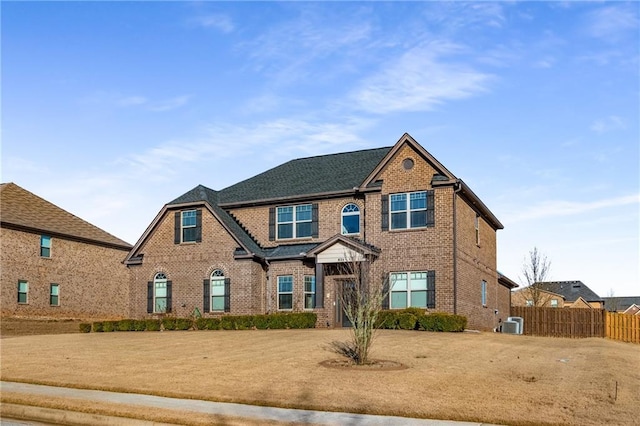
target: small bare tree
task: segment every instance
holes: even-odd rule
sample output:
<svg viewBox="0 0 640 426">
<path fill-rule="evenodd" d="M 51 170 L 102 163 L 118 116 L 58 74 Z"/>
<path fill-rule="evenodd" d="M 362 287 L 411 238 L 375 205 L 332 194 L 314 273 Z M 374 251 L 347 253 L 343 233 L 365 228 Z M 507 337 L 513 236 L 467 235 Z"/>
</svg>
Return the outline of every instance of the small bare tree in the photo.
<svg viewBox="0 0 640 426">
<path fill-rule="evenodd" d="M 523 293 L 527 299 L 532 301 L 532 305 L 538 307 L 545 306 L 553 296 L 539 284 L 546 280 L 550 272 L 550 268 L 551 264 L 546 255 L 540 252 L 536 246 L 529 253 L 528 259 L 526 256 L 523 264 L 522 273 L 526 282 L 526 286 L 523 290 Z"/>
<path fill-rule="evenodd" d="M 388 296 L 388 286 L 384 283 L 374 282 L 371 269 L 371 259 L 363 257 L 359 259 L 350 258 L 339 266 L 339 274 L 348 277 L 340 289 L 336 289 L 338 298 L 344 313 L 350 322 L 351 339 L 347 342 L 335 341 L 329 346 L 332 351 L 348 358 L 358 365 L 368 364 L 370 349 L 375 336 L 377 317 L 382 308 L 383 298 Z"/>
</svg>

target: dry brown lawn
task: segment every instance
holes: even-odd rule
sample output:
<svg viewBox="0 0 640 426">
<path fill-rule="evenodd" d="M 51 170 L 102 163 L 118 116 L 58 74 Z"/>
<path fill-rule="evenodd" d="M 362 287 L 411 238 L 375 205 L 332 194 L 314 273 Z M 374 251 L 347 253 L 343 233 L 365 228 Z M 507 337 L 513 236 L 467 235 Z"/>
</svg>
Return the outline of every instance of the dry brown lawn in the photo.
<svg viewBox="0 0 640 426">
<path fill-rule="evenodd" d="M 332 369 L 319 366 L 322 361 L 337 357 L 326 349 L 330 341 L 347 339 L 347 330 L 256 330 L 250 331 L 125 332 L 10 337 L 1 340 L 1 380 L 152 394 L 165 396 L 299 408 L 510 424 L 573 424 L 578 425 L 637 424 L 640 414 L 640 346 L 603 339 L 560 339 L 481 333 L 459 333 L 455 334 L 402 331 L 380 331 L 373 347 L 373 358 L 401 361 L 408 369 L 389 371 Z"/>
</svg>

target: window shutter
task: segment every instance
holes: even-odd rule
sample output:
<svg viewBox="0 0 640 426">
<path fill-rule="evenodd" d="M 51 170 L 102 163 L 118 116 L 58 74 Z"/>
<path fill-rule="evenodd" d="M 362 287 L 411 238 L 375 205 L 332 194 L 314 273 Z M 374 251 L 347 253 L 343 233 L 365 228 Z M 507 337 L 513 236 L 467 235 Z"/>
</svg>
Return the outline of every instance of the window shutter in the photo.
<svg viewBox="0 0 640 426">
<path fill-rule="evenodd" d="M 202 209 L 198 209 L 197 211 L 196 209 L 196 242 L 201 242 L 202 240 Z"/>
<path fill-rule="evenodd" d="M 313 202 L 312 207 L 312 237 L 314 238 L 318 238 L 319 234 L 319 230 L 318 221 L 319 223 L 318 204 Z"/>
<path fill-rule="evenodd" d="M 316 266 L 315 278 L 316 284 L 315 308 L 324 308 L 324 275 L 323 264 L 317 263 Z"/>
<path fill-rule="evenodd" d="M 167 281 L 167 287 L 166 285 L 167 295 L 167 308 L 166 312 L 171 314 L 172 310 L 172 281 Z"/>
<path fill-rule="evenodd" d="M 203 312 L 210 312 L 210 304 L 211 300 L 210 293 L 210 280 L 206 278 L 203 282 Z"/>
<path fill-rule="evenodd" d="M 153 307 L 154 283 L 152 282 L 148 282 L 147 291 L 147 313 L 153 313 Z"/>
<path fill-rule="evenodd" d="M 426 212 L 427 216 L 427 221 L 426 226 L 431 227 L 435 226 L 435 217 L 434 210 L 435 212 L 434 191 L 432 190 L 426 192 L 427 202 L 427 208 Z"/>
<path fill-rule="evenodd" d="M 275 240 L 276 232 L 276 211 L 275 207 L 271 207 L 270 209 L 269 207 L 269 241 L 273 241 Z"/>
<path fill-rule="evenodd" d="M 435 271 L 427 271 L 427 308 L 435 309 L 436 305 L 435 300 Z"/>
<path fill-rule="evenodd" d="M 225 290 L 224 288 L 225 293 L 224 300 L 224 311 L 226 312 L 230 312 L 230 278 L 225 278 L 224 284 Z"/>
<path fill-rule="evenodd" d="M 386 195 L 381 195 L 381 223 L 382 231 L 388 231 L 389 227 L 389 196 L 385 194 Z"/>
<path fill-rule="evenodd" d="M 382 308 L 383 310 L 387 310 L 389 309 L 390 287 L 389 280 L 391 275 L 387 274 L 383 274 L 382 279 L 382 296 L 383 294 L 382 303 Z"/>
<path fill-rule="evenodd" d="M 18 281 L 17 288 L 17 302 L 20 303 L 20 281 Z"/>
<path fill-rule="evenodd" d="M 174 215 L 174 244 L 180 244 L 181 240 L 181 212 L 177 211 Z"/>
</svg>

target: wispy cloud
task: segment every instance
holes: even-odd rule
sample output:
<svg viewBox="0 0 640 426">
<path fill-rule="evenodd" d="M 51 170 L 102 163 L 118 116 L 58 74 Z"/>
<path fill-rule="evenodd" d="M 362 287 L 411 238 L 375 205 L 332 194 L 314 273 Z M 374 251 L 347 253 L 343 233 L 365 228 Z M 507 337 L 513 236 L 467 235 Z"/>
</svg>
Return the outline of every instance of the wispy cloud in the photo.
<svg viewBox="0 0 640 426">
<path fill-rule="evenodd" d="M 639 26 L 638 11 L 637 4 L 627 5 L 629 4 L 614 4 L 616 5 L 607 6 L 593 11 L 588 14 L 587 19 L 588 31 L 591 36 L 613 42 L 617 41 L 621 38 L 634 33 L 637 38 L 637 30 Z"/>
<path fill-rule="evenodd" d="M 235 27 L 234 23 L 230 16 L 222 14 L 207 14 L 209 15 L 204 15 L 193 18 L 189 21 L 192 25 L 194 25 L 206 28 L 212 28 L 220 31 L 224 33 L 230 33 L 234 31 Z"/>
<path fill-rule="evenodd" d="M 142 96 L 127 96 L 119 99 L 115 102 L 120 106 L 124 106 L 125 107 L 132 106 L 136 106 L 146 104 L 148 101 L 148 99 Z"/>
<path fill-rule="evenodd" d="M 621 117 L 613 115 L 602 119 L 595 120 L 590 127 L 590 130 L 600 134 L 616 130 L 619 130 L 627 128 L 625 124 Z"/>
<path fill-rule="evenodd" d="M 447 42 L 431 42 L 409 50 L 396 60 L 387 63 L 382 70 L 363 81 L 351 95 L 358 109 L 378 114 L 407 111 L 424 111 L 433 109 L 436 105 L 446 101 L 469 97 L 488 90 L 488 85 L 493 76 L 473 69 L 469 66 L 445 59 L 464 51 L 461 46 Z"/>
<path fill-rule="evenodd" d="M 187 104 L 191 96 L 189 95 L 183 95 L 176 97 L 172 98 L 163 100 L 153 103 L 149 106 L 149 110 L 157 112 L 163 112 L 173 110 L 181 107 Z"/>
<path fill-rule="evenodd" d="M 184 95 L 176 96 L 171 98 L 155 100 L 143 95 L 125 95 L 115 92 L 101 91 L 80 100 L 81 103 L 102 104 L 113 106 L 120 108 L 140 108 L 154 112 L 162 112 L 174 110 L 187 104 L 192 96 L 190 95 Z"/>
<path fill-rule="evenodd" d="M 640 203 L 640 194 L 630 195 L 593 201 L 587 202 L 576 202 L 557 200 L 546 201 L 529 207 L 520 212 L 514 213 L 508 220 L 509 224 L 524 221 L 563 216 L 577 216 L 592 211 L 606 208 L 617 207 Z"/>
</svg>

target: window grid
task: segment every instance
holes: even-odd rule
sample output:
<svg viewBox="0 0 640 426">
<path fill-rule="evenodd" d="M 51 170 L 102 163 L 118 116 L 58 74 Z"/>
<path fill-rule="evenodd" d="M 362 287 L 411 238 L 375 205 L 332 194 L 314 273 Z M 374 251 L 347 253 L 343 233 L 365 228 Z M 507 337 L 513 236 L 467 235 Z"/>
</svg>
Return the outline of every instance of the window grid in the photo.
<svg viewBox="0 0 640 426">
<path fill-rule="evenodd" d="M 483 306 L 486 306 L 487 304 L 487 282 L 484 280 L 482 280 L 481 283 L 481 301 Z"/>
<path fill-rule="evenodd" d="M 314 309 L 316 306 L 316 285 L 315 276 L 304 276 L 304 298 L 305 304 L 304 309 Z"/>
<path fill-rule="evenodd" d="M 404 229 L 421 228 L 427 226 L 427 195 L 426 191 L 421 191 L 409 193 L 391 194 L 390 199 L 391 225 L 391 229 Z"/>
<path fill-rule="evenodd" d="M 293 276 L 279 276 L 277 280 L 278 282 L 278 310 L 293 310 Z"/>
<path fill-rule="evenodd" d="M 358 206 L 354 203 L 350 203 L 345 206 L 342 210 L 342 226 L 341 233 L 344 235 L 355 235 L 360 233 L 360 210 Z"/>
<path fill-rule="evenodd" d="M 435 283 L 429 281 L 429 273 L 425 271 L 411 272 L 391 273 L 390 278 L 392 285 L 390 293 L 390 308 L 395 309 L 401 309 L 409 307 L 435 308 Z"/>
<path fill-rule="evenodd" d="M 55 306 L 59 306 L 59 285 L 57 284 L 51 284 L 50 287 L 50 305 Z"/>
<path fill-rule="evenodd" d="M 154 282 L 154 313 L 163 313 L 167 312 L 167 279 L 166 274 L 160 273 L 155 276 Z"/>
<path fill-rule="evenodd" d="M 312 236 L 312 204 L 303 204 L 305 205 L 277 207 L 277 239 L 291 239 L 308 237 Z"/>
<path fill-rule="evenodd" d="M 210 282 L 211 288 L 211 302 L 210 311 L 224 311 L 225 307 L 225 280 L 224 273 L 220 270 L 216 270 L 212 273 Z"/>
<path fill-rule="evenodd" d="M 40 241 L 40 256 L 43 257 L 47 258 L 51 257 L 51 238 L 50 236 L 42 235 Z"/>
<path fill-rule="evenodd" d="M 196 210 L 190 210 L 181 212 L 182 242 L 196 242 Z"/>
</svg>

